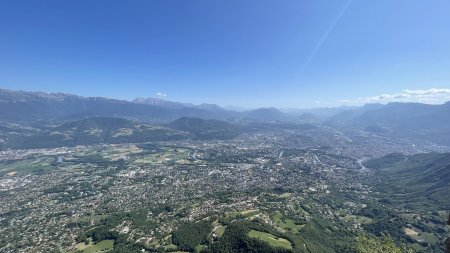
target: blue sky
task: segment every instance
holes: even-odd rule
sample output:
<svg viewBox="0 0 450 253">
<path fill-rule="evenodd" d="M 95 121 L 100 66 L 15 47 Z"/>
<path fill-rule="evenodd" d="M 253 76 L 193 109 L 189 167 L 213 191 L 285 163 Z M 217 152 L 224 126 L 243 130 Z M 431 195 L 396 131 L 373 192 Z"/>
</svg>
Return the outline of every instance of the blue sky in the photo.
<svg viewBox="0 0 450 253">
<path fill-rule="evenodd" d="M 124 99 L 139 97 L 159 97 L 171 100 L 196 103 L 204 102 L 247 107 L 273 106 L 282 107 L 317 107 L 382 101 L 387 96 L 389 101 L 408 93 L 409 99 L 430 102 L 441 102 L 450 98 L 450 0 L 413 1 L 409 0 L 287 0 L 279 1 L 251 0 L 203 1 L 174 0 L 148 1 L 74 0 L 70 1 L 0 0 L 0 88 L 72 93 L 85 96 L 100 96 Z M 429 101 L 423 100 L 423 94 L 432 94 Z"/>
</svg>

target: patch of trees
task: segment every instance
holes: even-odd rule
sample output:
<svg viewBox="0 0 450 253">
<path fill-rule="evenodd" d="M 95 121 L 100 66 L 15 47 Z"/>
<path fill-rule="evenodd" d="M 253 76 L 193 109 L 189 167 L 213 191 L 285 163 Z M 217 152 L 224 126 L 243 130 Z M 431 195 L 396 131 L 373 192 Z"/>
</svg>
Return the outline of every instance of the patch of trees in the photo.
<svg viewBox="0 0 450 253">
<path fill-rule="evenodd" d="M 385 236 L 381 239 L 363 234 L 358 236 L 357 244 L 356 248 L 358 253 L 383 253 L 387 252 L 392 253 L 412 253 L 413 251 L 409 249 L 404 245 L 397 245 L 391 237 Z"/>
<path fill-rule="evenodd" d="M 210 220 L 205 220 L 200 222 L 192 223 L 186 223 L 180 226 L 177 230 L 172 233 L 172 239 L 174 244 L 178 246 L 180 250 L 187 251 L 193 251 L 197 245 L 207 243 L 208 239 L 208 236 L 212 230 L 212 226 Z"/>
<path fill-rule="evenodd" d="M 152 143 L 141 143 L 143 144 L 139 144 L 138 147 L 144 149 L 144 154 L 155 154 L 163 151 L 159 146 Z"/>
<path fill-rule="evenodd" d="M 366 167 L 374 169 L 383 169 L 387 167 L 390 167 L 400 162 L 405 160 L 406 156 L 400 153 L 392 153 L 380 158 L 373 159 L 365 161 L 364 164 Z"/>
<path fill-rule="evenodd" d="M 290 191 L 280 186 L 276 186 L 278 187 L 274 187 L 273 190 L 274 194 L 282 194 Z"/>
<path fill-rule="evenodd" d="M 319 252 L 323 253 L 346 252 L 350 253 L 355 251 L 354 244 L 355 246 L 355 234 L 345 228 L 337 227 L 333 224 L 325 220 L 321 219 L 315 216 L 301 231 L 301 237 L 302 241 L 307 247 L 307 252 Z"/>
<path fill-rule="evenodd" d="M 373 223 L 363 225 L 364 229 L 369 232 L 375 235 L 380 237 L 387 233 L 395 239 L 399 241 L 403 239 L 408 239 L 405 235 L 403 230 L 407 225 L 403 218 L 399 217 L 397 213 L 385 206 L 380 206 L 375 203 L 369 203 L 367 207 L 359 211 L 359 215 L 365 216 L 373 219 Z"/>
<path fill-rule="evenodd" d="M 109 252 L 116 253 L 128 253 L 141 252 L 142 248 L 146 248 L 143 245 L 137 244 L 129 240 L 126 235 L 117 232 L 112 230 L 124 221 L 131 221 L 132 226 L 137 229 L 139 229 L 145 233 L 149 233 L 150 230 L 155 227 L 154 222 L 149 221 L 147 216 L 148 214 L 148 210 L 142 209 L 138 209 L 130 212 L 116 213 L 99 220 L 98 225 L 94 228 L 84 233 L 79 234 L 76 239 L 77 242 L 87 242 L 88 238 L 91 238 L 93 242 L 97 243 L 103 240 L 114 240 L 114 248 Z M 75 223 L 70 226 L 78 226 Z"/>
<path fill-rule="evenodd" d="M 104 240 L 114 240 L 114 245 L 113 249 L 108 252 L 115 253 L 135 253 L 142 252 L 142 246 L 134 243 L 128 240 L 126 236 L 115 231 L 111 231 L 107 226 L 101 226 L 91 230 L 84 234 L 79 235 L 77 238 L 77 242 L 87 242 L 87 238 L 91 238 L 94 243 L 97 243 Z"/>
<path fill-rule="evenodd" d="M 258 228 L 262 228 L 257 225 L 249 222 L 232 222 L 227 228 L 222 236 L 217 242 L 212 244 L 207 248 L 205 248 L 201 253 L 218 253 L 241 252 L 264 253 L 291 253 L 292 251 L 287 249 L 276 247 L 272 247 L 267 243 L 258 239 L 248 237 L 248 233 L 252 228 L 254 226 L 258 226 Z"/>
<path fill-rule="evenodd" d="M 265 224 L 262 220 L 255 219 L 250 222 L 242 219 L 237 221 L 235 220 L 240 218 L 237 216 L 231 219 L 223 218 L 219 219 L 219 222 L 224 225 L 232 226 L 241 225 L 246 231 L 255 230 L 268 233 L 280 238 L 284 238 L 291 242 L 293 248 L 292 252 L 304 253 L 319 252 L 355 252 L 355 234 L 341 226 L 336 227 L 334 224 L 316 217 L 309 221 L 306 226 L 302 228 L 300 236 L 292 233 L 288 230 L 286 233 L 282 233 L 270 226 Z M 211 252 L 226 252 L 231 248 L 224 246 L 216 246 L 217 243 L 221 244 L 220 240 L 214 244 L 211 249 Z M 291 219 L 297 224 L 305 224 L 297 218 L 289 217 Z M 251 249 L 244 246 L 244 252 Z M 222 251 L 216 247 L 225 247 Z M 247 241 L 252 238 L 248 238 L 244 240 Z M 234 243 L 239 243 L 235 241 Z"/>
<path fill-rule="evenodd" d="M 223 192 L 216 194 L 216 198 L 219 203 L 230 204 L 233 202 L 232 195 L 232 193 L 228 192 L 224 192 L 222 193 Z"/>
<path fill-rule="evenodd" d="M 119 237 L 119 233 L 115 231 L 108 230 L 107 228 L 103 227 L 99 227 L 92 230 L 87 233 L 88 238 L 89 237 L 93 239 L 91 240 L 94 242 L 99 242 L 105 240 L 117 240 Z"/>
</svg>

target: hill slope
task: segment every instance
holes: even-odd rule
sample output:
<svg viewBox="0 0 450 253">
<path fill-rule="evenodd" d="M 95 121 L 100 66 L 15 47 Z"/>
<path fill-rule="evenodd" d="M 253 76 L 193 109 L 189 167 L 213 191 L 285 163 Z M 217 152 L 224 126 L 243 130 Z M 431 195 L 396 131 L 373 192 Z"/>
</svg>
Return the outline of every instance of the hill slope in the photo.
<svg viewBox="0 0 450 253">
<path fill-rule="evenodd" d="M 275 108 L 260 108 L 258 109 L 253 110 L 245 112 L 244 113 L 244 119 L 251 121 L 268 122 L 283 121 L 288 119 L 286 114 Z"/>
<path fill-rule="evenodd" d="M 229 139 L 237 137 L 241 132 L 238 126 L 222 121 L 212 119 L 208 120 L 197 118 L 193 118 L 183 117 L 168 124 L 168 127 L 178 130 L 190 133 L 194 139 Z"/>
<path fill-rule="evenodd" d="M 450 101 L 445 104 L 439 105 L 433 105 L 414 103 L 390 103 L 386 105 L 369 105 L 353 110 L 340 113 L 328 119 L 327 123 L 335 127 L 342 128 L 357 128 L 391 137 L 401 137 L 421 139 L 434 142 L 443 145 L 450 146 Z"/>
<path fill-rule="evenodd" d="M 130 143 L 154 141 L 176 140 L 180 139 L 187 138 L 187 134 L 172 129 L 154 125 L 144 124 L 120 118 L 104 117 L 96 117 L 81 120 L 55 127 L 49 130 L 38 133 L 27 138 L 17 146 L 21 148 L 27 148 L 50 147 L 67 146 L 82 145 L 102 143 Z"/>
<path fill-rule="evenodd" d="M 379 185 L 379 189 L 384 192 L 388 193 L 394 198 L 398 198 L 406 204 L 417 205 L 429 205 L 433 210 L 441 208 L 444 209 L 450 209 L 450 202 L 447 200 L 450 195 L 450 153 L 441 154 L 435 153 L 429 153 L 427 154 L 419 154 L 410 156 L 406 156 L 401 154 L 391 154 L 380 158 L 367 161 L 365 166 L 377 170 L 377 174 L 383 179 Z"/>
</svg>

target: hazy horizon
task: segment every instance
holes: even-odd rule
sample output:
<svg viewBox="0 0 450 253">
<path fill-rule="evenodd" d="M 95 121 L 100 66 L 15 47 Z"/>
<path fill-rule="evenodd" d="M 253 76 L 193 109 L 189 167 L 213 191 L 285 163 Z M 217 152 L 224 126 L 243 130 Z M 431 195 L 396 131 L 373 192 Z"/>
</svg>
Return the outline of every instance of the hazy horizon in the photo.
<svg viewBox="0 0 450 253">
<path fill-rule="evenodd" d="M 370 104 L 386 104 L 394 102 L 403 103 L 417 103 L 435 105 L 445 104 L 445 103 L 450 102 L 450 96 L 449 98 L 450 90 L 448 89 L 434 89 L 414 91 L 407 90 L 397 94 L 385 94 L 383 95 L 365 98 L 360 98 L 352 100 L 344 101 L 340 104 L 331 105 L 329 106 L 317 104 L 309 107 L 281 107 L 267 104 L 262 106 L 248 107 L 237 105 L 224 105 L 216 103 L 208 103 L 204 102 L 194 103 L 189 102 L 172 100 L 166 97 L 157 95 L 146 97 L 139 97 L 128 99 L 110 97 L 99 95 L 94 95 L 84 96 L 79 94 L 54 91 L 30 90 L 23 90 L 7 89 L 0 87 L 0 90 L 3 89 L 10 91 L 19 92 L 46 93 L 47 94 L 58 94 L 73 95 L 83 97 L 97 97 L 121 100 L 131 102 L 138 99 L 156 99 L 169 102 L 173 102 L 183 104 L 199 105 L 206 104 L 210 104 L 217 105 L 224 109 L 238 111 L 244 111 L 262 108 L 275 108 L 283 111 L 302 110 L 325 109 L 330 108 L 353 107 L 358 107 Z"/>
</svg>

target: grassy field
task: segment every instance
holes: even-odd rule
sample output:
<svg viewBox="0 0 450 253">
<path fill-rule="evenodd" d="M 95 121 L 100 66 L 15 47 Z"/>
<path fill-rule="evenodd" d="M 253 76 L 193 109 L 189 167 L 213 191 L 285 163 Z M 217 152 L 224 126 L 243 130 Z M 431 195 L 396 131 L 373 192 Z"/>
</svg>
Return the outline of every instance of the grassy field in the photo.
<svg viewBox="0 0 450 253">
<path fill-rule="evenodd" d="M 203 247 L 202 245 L 197 245 L 194 250 L 194 252 L 196 252 L 197 253 L 202 251 Z"/>
<path fill-rule="evenodd" d="M 354 215 L 347 215 L 344 219 L 348 221 L 352 220 L 356 220 L 358 223 L 363 224 L 369 224 L 373 223 L 373 219 L 369 218 L 369 217 Z"/>
<path fill-rule="evenodd" d="M 216 227 L 214 231 L 219 237 L 222 236 L 225 231 L 226 227 L 227 226 L 223 226 L 219 225 L 221 226 Z"/>
<path fill-rule="evenodd" d="M 116 162 L 123 159 L 128 163 L 141 165 L 152 164 L 203 164 L 202 160 L 195 160 L 189 159 L 194 150 L 183 147 L 161 146 L 155 145 L 154 149 L 149 150 L 134 144 L 112 144 L 99 147 L 75 147 L 71 148 L 71 153 L 63 155 L 63 163 L 57 163 L 58 155 L 40 155 L 36 154 L 30 155 L 19 160 L 6 160 L 0 161 L 0 176 L 11 176 L 18 175 L 46 170 L 63 170 L 69 172 L 78 171 L 82 163 L 84 169 L 88 164 L 94 164 L 97 162 Z"/>
<path fill-rule="evenodd" d="M 177 248 L 177 246 L 173 244 L 169 244 L 169 245 L 164 246 L 164 250 L 167 251 L 175 251 Z"/>
<path fill-rule="evenodd" d="M 227 213 L 227 218 L 235 218 L 239 216 L 242 216 L 244 218 L 250 218 L 255 215 L 259 214 L 261 212 L 257 209 L 249 209 L 251 210 L 246 210 L 239 212 L 233 212 Z"/>
<path fill-rule="evenodd" d="M 252 210 L 247 210 L 240 212 L 240 214 L 246 217 L 249 217 L 258 213 L 259 213 L 259 210 L 257 209 L 250 209 Z"/>
<path fill-rule="evenodd" d="M 43 169 L 50 169 L 51 167 L 50 163 L 54 161 L 55 158 L 51 157 L 43 156 L 42 157 L 30 158 L 20 160 L 4 161 L 0 162 L 0 172 L 4 173 L 5 174 L 9 173 L 14 172 L 18 174 L 24 173 L 28 173 L 32 171 Z"/>
<path fill-rule="evenodd" d="M 425 241 L 429 242 L 430 243 L 435 244 L 439 242 L 439 238 L 438 238 L 434 235 L 430 233 L 426 232 L 422 232 L 421 235 Z"/>
<path fill-rule="evenodd" d="M 293 233 L 298 234 L 301 228 L 302 228 L 306 225 L 299 225 L 295 224 L 293 220 L 285 218 L 283 218 L 282 214 L 278 213 L 274 215 L 273 218 L 275 222 L 281 229 L 289 231 Z"/>
<path fill-rule="evenodd" d="M 271 234 L 254 230 L 251 230 L 248 235 L 252 238 L 256 238 L 266 242 L 272 246 L 275 247 L 282 247 L 288 249 L 292 249 L 292 243 L 287 240 L 283 238 L 279 238 Z"/>
<path fill-rule="evenodd" d="M 83 253 L 95 253 L 104 252 L 113 248 L 114 242 L 113 240 L 104 240 L 97 243 L 92 246 L 88 247 L 83 250 Z"/>
<path fill-rule="evenodd" d="M 111 160 L 112 161 L 116 161 L 121 159 L 126 156 L 129 156 L 136 155 L 143 152 L 143 149 L 138 147 L 135 145 L 121 145 L 119 146 L 111 145 L 102 152 L 105 159 Z"/>
<path fill-rule="evenodd" d="M 148 154 L 141 154 L 135 155 L 136 159 L 134 162 L 144 164 L 161 164 L 165 163 L 172 162 L 179 164 L 190 164 L 194 162 L 187 159 L 191 151 L 190 149 L 184 148 L 164 147 L 160 147 L 161 151 L 156 153 Z"/>
<path fill-rule="evenodd" d="M 80 251 L 82 251 L 87 248 L 93 246 L 93 244 L 92 243 L 88 244 L 86 244 L 83 242 L 76 244 L 76 250 L 70 252 L 72 253 Z"/>
</svg>

